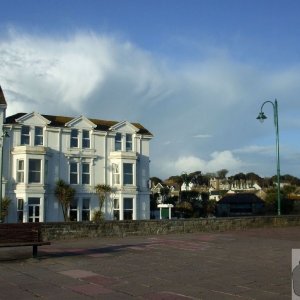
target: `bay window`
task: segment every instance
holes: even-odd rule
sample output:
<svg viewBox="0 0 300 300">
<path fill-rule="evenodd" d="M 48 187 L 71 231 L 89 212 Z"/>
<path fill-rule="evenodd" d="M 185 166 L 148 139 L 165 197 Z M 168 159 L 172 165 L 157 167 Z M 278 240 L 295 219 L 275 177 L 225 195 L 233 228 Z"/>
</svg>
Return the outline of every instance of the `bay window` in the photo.
<svg viewBox="0 0 300 300">
<path fill-rule="evenodd" d="M 82 221 L 90 221 L 90 199 L 88 198 L 83 198 L 82 201 Z"/>
<path fill-rule="evenodd" d="M 120 218 L 120 212 L 119 199 L 117 198 L 114 199 L 113 215 L 113 217 L 114 220 L 119 220 Z"/>
<path fill-rule="evenodd" d="M 41 181 L 41 160 L 39 159 L 29 159 L 28 182 L 29 183 L 40 183 Z"/>
<path fill-rule="evenodd" d="M 113 178 L 112 182 L 113 180 L 113 185 L 120 184 L 120 175 L 119 166 L 118 164 L 114 164 L 113 162 L 112 167 Z"/>
<path fill-rule="evenodd" d="M 70 184 L 78 184 L 78 163 L 74 162 L 71 162 L 70 165 Z"/>
<path fill-rule="evenodd" d="M 123 184 L 126 185 L 132 185 L 133 183 L 133 164 L 131 163 L 124 163 L 123 166 Z"/>
<path fill-rule="evenodd" d="M 82 184 L 90 184 L 90 164 L 88 163 L 82 163 Z"/>
<path fill-rule="evenodd" d="M 20 183 L 24 183 L 24 160 L 18 160 L 17 163 L 17 182 Z"/>
<path fill-rule="evenodd" d="M 74 198 L 74 200 L 73 198 L 70 204 L 70 209 L 69 213 L 70 221 L 77 221 L 78 219 L 78 199 Z"/>
<path fill-rule="evenodd" d="M 124 198 L 124 220 L 132 220 L 133 216 L 133 198 Z"/>
</svg>

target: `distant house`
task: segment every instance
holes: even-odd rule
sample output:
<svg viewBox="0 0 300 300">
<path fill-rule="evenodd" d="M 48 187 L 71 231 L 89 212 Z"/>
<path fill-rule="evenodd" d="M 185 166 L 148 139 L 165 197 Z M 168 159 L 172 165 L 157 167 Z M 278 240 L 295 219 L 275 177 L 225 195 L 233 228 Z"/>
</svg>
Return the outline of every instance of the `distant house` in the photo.
<svg viewBox="0 0 300 300">
<path fill-rule="evenodd" d="M 213 200 L 218 201 L 221 199 L 221 192 L 218 190 L 211 190 L 209 193 L 209 200 Z"/>
<path fill-rule="evenodd" d="M 255 215 L 259 215 L 264 213 L 265 206 L 264 201 L 252 193 L 239 193 L 235 194 L 227 194 L 218 202 L 217 207 L 217 215 L 220 216 Z"/>
<path fill-rule="evenodd" d="M 181 186 L 181 191 L 191 191 L 193 189 L 194 185 L 191 181 L 188 185 L 185 183 L 184 182 Z"/>
</svg>

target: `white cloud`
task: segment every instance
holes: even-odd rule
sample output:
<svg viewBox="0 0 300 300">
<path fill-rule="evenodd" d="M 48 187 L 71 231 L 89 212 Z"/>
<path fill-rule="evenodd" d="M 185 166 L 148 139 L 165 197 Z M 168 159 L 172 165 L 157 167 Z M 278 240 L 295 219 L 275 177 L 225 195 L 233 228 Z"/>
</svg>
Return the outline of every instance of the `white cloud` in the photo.
<svg viewBox="0 0 300 300">
<path fill-rule="evenodd" d="M 193 136 L 195 138 L 210 138 L 213 136 L 210 134 L 198 134 Z"/>
<path fill-rule="evenodd" d="M 231 152 L 236 153 L 253 154 L 273 154 L 275 150 L 275 146 L 274 145 L 270 146 L 265 146 L 249 145 L 251 146 L 247 146 L 237 149 L 235 149 Z"/>
<path fill-rule="evenodd" d="M 14 31 L 9 37 L 0 40 L 0 83 L 5 93 L 8 103 L 8 115 L 19 111 L 27 112 L 36 111 L 47 114 L 61 114 L 75 116 L 83 114 L 89 117 L 140 122 L 155 134 L 151 146 L 152 176 L 168 176 L 185 171 L 199 169 L 205 172 L 212 172 L 226 167 L 230 172 L 239 171 L 246 166 L 258 168 L 263 172 L 269 172 L 272 168 L 265 158 L 257 163 L 259 154 L 274 156 L 274 151 L 268 146 L 274 138 L 274 130 L 272 121 L 261 127 L 255 119 L 263 101 L 277 97 L 286 101 L 279 101 L 280 113 L 280 129 L 282 133 L 295 125 L 287 120 L 298 120 L 297 112 L 300 108 L 300 104 L 298 100 L 300 71 L 299 65 L 281 70 L 263 71 L 255 65 L 243 64 L 228 58 L 222 51 L 216 51 L 208 57 L 190 64 L 176 61 L 176 68 L 162 59 L 131 43 L 110 35 L 87 32 L 78 32 L 66 37 L 36 36 Z M 292 158 L 297 149 L 300 132 L 295 130 L 288 138 L 293 140 L 293 147 L 282 154 L 288 153 Z M 296 163 L 282 157 L 288 163 L 285 169 L 295 168 Z"/>
<path fill-rule="evenodd" d="M 187 156 L 182 156 L 174 161 L 169 162 L 165 162 L 164 166 L 169 169 L 172 170 L 173 174 L 180 174 L 183 172 L 191 172 L 200 170 L 205 173 L 206 172 L 215 172 L 221 169 L 227 169 L 231 172 L 235 172 L 239 170 L 243 165 L 242 161 L 238 158 L 234 157 L 231 151 L 225 150 L 227 151 L 214 152 L 210 155 L 210 159 L 206 160 L 200 158 L 196 156 L 191 155 Z"/>
</svg>

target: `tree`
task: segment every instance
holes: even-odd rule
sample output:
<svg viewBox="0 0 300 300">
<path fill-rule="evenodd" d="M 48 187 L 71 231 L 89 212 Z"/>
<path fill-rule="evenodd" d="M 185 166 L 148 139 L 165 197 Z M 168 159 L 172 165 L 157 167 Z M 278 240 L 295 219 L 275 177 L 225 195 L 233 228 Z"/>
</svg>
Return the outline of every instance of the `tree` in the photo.
<svg viewBox="0 0 300 300">
<path fill-rule="evenodd" d="M 6 196 L 2 198 L 1 203 L 1 219 L 3 223 L 8 214 L 8 209 L 11 202 L 11 199 L 8 197 Z"/>
<path fill-rule="evenodd" d="M 153 186 L 154 184 L 154 186 L 157 185 L 158 183 L 162 183 L 162 180 L 160 178 L 156 177 L 151 177 L 150 180 Z"/>
<path fill-rule="evenodd" d="M 66 183 L 61 179 L 59 179 L 56 183 L 55 191 L 55 195 L 56 197 L 59 201 L 61 205 L 62 210 L 64 219 L 64 221 L 69 221 L 68 209 L 69 209 L 71 203 L 74 198 L 75 193 L 75 189 L 73 189 L 70 185 Z"/>
<path fill-rule="evenodd" d="M 266 212 L 270 214 L 276 214 L 278 209 L 277 193 L 277 189 L 276 188 L 272 188 L 267 191 L 266 200 L 265 198 L 266 206 Z M 289 194 L 289 189 L 282 189 L 280 192 L 281 212 L 283 214 L 288 214 L 292 212 L 294 204 L 293 200 L 289 199 L 288 192 Z"/>
<path fill-rule="evenodd" d="M 104 203 L 108 196 L 112 191 L 112 190 L 111 186 L 104 184 L 99 184 L 95 186 L 95 190 L 98 195 L 99 205 L 99 210 L 96 210 L 94 213 L 93 220 L 97 222 L 102 221 L 104 218 L 102 210 Z"/>
<path fill-rule="evenodd" d="M 218 171 L 217 170 L 217 174 L 218 178 L 223 179 L 225 179 L 227 174 L 228 174 L 228 170 L 226 169 L 222 169 Z"/>
</svg>

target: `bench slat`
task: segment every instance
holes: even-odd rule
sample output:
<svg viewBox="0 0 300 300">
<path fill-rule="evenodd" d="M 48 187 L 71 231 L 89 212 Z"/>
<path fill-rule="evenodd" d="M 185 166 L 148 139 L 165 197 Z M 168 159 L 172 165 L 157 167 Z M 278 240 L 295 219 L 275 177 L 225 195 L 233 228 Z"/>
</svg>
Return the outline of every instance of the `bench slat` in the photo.
<svg viewBox="0 0 300 300">
<path fill-rule="evenodd" d="M 25 223 L 21 224 L 0 224 L 0 247 L 12 247 L 33 246 L 33 257 L 37 257 L 37 247 L 44 245 L 50 245 L 50 242 L 45 242 L 41 241 L 40 236 L 40 228 L 39 224 L 29 223 Z"/>
</svg>

